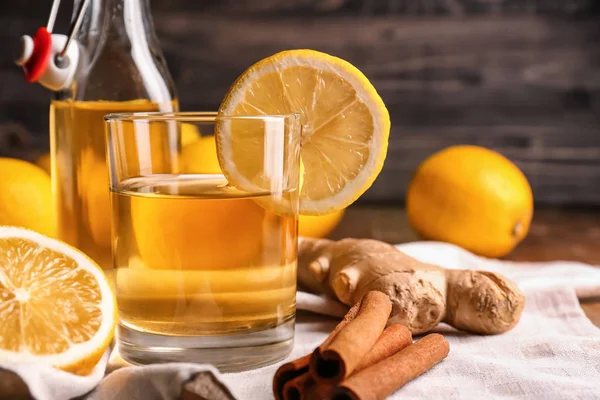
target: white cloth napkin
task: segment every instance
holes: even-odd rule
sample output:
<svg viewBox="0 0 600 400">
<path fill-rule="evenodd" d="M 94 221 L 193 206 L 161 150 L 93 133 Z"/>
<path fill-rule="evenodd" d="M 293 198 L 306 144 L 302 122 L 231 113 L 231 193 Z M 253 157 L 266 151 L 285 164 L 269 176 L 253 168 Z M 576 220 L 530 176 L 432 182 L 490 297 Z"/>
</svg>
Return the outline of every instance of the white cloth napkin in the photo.
<svg viewBox="0 0 600 400">
<path fill-rule="evenodd" d="M 600 268 L 572 262 L 520 263 L 483 259 L 453 245 L 431 242 L 416 242 L 397 246 L 403 251 L 420 260 L 449 268 L 480 269 L 499 272 L 515 280 L 528 297 L 520 323 L 511 332 L 496 336 L 476 336 L 456 331 L 442 324 L 436 331 L 444 333 L 450 342 L 451 350 L 448 358 L 421 377 L 406 385 L 389 398 L 396 399 L 444 398 L 449 399 L 600 399 L 600 331 L 584 315 L 577 298 L 600 296 Z M 205 371 L 212 373 L 218 381 L 225 384 L 237 399 L 271 399 L 272 377 L 278 365 L 241 373 L 219 374 L 213 367 L 197 364 L 173 364 L 121 368 L 102 379 L 107 360 L 106 356 L 89 377 L 79 377 L 52 369 L 31 365 L 0 365 L 20 375 L 38 400 L 66 399 L 92 392 L 85 397 L 90 400 L 127 399 L 132 400 L 177 399 L 182 383 L 198 372 Z M 299 310 L 306 310 L 323 315 L 301 313 L 298 317 L 294 350 L 288 360 L 300 357 L 310 352 L 322 342 L 338 321 L 324 315 L 339 317 L 345 313 L 346 307 L 331 299 L 298 291 L 297 304 Z M 109 371 L 119 366 L 118 358 L 113 355 Z"/>
</svg>

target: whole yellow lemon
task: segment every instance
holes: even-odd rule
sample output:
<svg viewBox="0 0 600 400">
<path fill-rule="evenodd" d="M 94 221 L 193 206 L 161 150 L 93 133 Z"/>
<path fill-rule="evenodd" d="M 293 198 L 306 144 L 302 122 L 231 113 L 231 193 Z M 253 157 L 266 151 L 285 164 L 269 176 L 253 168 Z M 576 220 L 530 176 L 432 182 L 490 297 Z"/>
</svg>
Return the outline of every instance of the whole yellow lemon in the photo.
<svg viewBox="0 0 600 400">
<path fill-rule="evenodd" d="M 110 210 L 110 200 L 108 186 L 108 168 L 105 162 L 98 157 L 89 149 L 85 149 L 82 154 L 80 161 L 81 181 L 80 191 L 81 195 L 83 212 L 87 216 L 88 228 L 91 235 L 96 245 L 107 248 L 110 246 L 110 219 L 107 218 L 107 214 Z M 50 153 L 45 153 L 36 159 L 36 164 L 46 171 L 49 175 L 51 173 L 50 160 Z"/>
<path fill-rule="evenodd" d="M 95 154 L 92 148 L 86 148 L 82 151 L 79 163 L 79 173 L 81 177 L 78 189 L 81 201 L 80 207 L 83 220 L 79 222 L 87 228 L 88 233 L 94 241 L 95 246 L 99 246 L 109 250 L 111 243 L 110 206 L 110 193 L 108 187 L 108 179 L 109 175 L 106 163 L 101 157 Z"/>
<path fill-rule="evenodd" d="M 22 160 L 7 158 L 0 158 L 0 225 L 9 225 L 27 228 L 49 236 L 56 236 L 56 223 L 54 213 L 50 178 L 44 170 L 36 165 Z"/>
<path fill-rule="evenodd" d="M 184 173 L 222 174 L 216 151 L 216 144 L 214 136 L 205 136 L 198 138 L 194 141 L 184 146 L 181 153 L 182 169 Z"/>
<path fill-rule="evenodd" d="M 180 129 L 180 136 L 181 146 L 184 147 L 196 141 L 201 137 L 200 133 L 198 129 L 195 125 L 187 123 L 182 123 Z"/>
<path fill-rule="evenodd" d="M 332 232 L 342 219 L 345 211 L 346 210 L 342 209 L 330 214 L 319 216 L 312 216 L 300 215 L 298 222 L 299 236 L 315 238 L 321 238 L 325 237 Z"/>
<path fill-rule="evenodd" d="M 86 175 L 89 179 L 87 183 L 81 186 L 83 191 L 82 206 L 87 216 L 88 227 L 95 244 L 104 248 L 110 248 L 111 242 L 111 228 L 109 214 L 110 216 L 110 193 L 108 189 L 108 167 L 103 161 L 98 161 L 94 164 L 88 165 L 88 170 Z"/>
<path fill-rule="evenodd" d="M 427 158 L 418 168 L 408 188 L 406 198 L 406 211 L 409 222 L 416 232 L 426 239 L 453 243 L 477 254 L 488 257 L 502 257 L 514 249 L 527 235 L 533 213 L 533 197 L 531 188 L 525 176 L 515 164 L 497 152 L 477 146 L 460 145 L 447 148 Z"/>
<path fill-rule="evenodd" d="M 131 201 L 131 216 L 141 258 L 147 267 L 159 269 L 190 269 L 207 270 L 245 267 L 260 254 L 262 245 L 263 223 L 265 212 L 260 206 L 250 199 L 219 199 L 215 200 L 181 199 L 165 197 L 150 198 L 142 197 L 134 197 Z"/>
</svg>

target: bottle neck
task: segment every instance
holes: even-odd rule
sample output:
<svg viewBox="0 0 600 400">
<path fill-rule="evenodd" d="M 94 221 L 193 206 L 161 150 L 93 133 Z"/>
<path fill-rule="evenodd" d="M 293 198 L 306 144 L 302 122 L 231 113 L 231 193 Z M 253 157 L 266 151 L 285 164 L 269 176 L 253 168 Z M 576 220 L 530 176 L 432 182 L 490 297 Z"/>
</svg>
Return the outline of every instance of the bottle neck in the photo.
<svg viewBox="0 0 600 400">
<path fill-rule="evenodd" d="M 158 46 L 155 30 L 148 0 L 89 0 L 84 21 L 79 30 L 78 38 L 81 45 L 87 47 L 102 39 L 125 46 L 150 48 Z M 75 11 L 78 4 L 85 0 L 75 0 Z"/>
<path fill-rule="evenodd" d="M 75 97 L 79 99 L 84 98 L 95 98 L 124 99 L 147 98 L 157 102 L 170 102 L 174 96 L 174 91 L 170 77 L 157 40 L 148 0 L 89 0 L 83 24 L 79 29 L 78 40 L 83 56 Z M 84 0 L 76 0 L 76 9 L 79 2 Z"/>
</svg>

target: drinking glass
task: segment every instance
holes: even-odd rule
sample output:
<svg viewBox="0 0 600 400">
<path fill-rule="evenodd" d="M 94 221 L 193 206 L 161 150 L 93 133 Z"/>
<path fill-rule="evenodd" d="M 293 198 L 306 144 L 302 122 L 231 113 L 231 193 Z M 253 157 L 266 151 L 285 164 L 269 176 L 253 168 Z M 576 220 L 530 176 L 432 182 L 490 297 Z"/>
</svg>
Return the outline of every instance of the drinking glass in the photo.
<svg viewBox="0 0 600 400">
<path fill-rule="evenodd" d="M 291 351 L 294 331 L 296 282 L 300 123 L 298 115 L 248 116 L 223 117 L 213 113 L 128 113 L 106 115 L 107 135 L 107 153 L 110 176 L 112 227 L 113 278 L 119 307 L 119 349 L 123 359 L 136 364 L 177 361 L 211 363 L 223 371 L 238 371 L 265 365 L 282 359 Z"/>
</svg>

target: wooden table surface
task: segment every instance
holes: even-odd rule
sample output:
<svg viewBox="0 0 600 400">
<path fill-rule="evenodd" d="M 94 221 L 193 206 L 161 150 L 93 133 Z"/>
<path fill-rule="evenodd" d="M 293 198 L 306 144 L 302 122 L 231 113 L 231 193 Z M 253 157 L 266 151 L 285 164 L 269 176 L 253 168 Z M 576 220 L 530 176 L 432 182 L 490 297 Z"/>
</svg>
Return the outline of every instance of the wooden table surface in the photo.
<svg viewBox="0 0 600 400">
<path fill-rule="evenodd" d="M 582 210 L 543 209 L 536 210 L 528 237 L 505 259 L 519 261 L 551 261 L 560 260 L 577 261 L 600 266 L 600 210 Z M 345 237 L 372 238 L 392 243 L 401 243 L 419 240 L 418 236 L 412 232 L 402 208 L 386 207 L 360 206 L 351 206 L 347 211 L 341 223 L 330 236 L 334 239 L 339 239 Z M 581 305 L 585 313 L 596 326 L 600 327 L 600 296 L 582 301 Z"/>
</svg>

